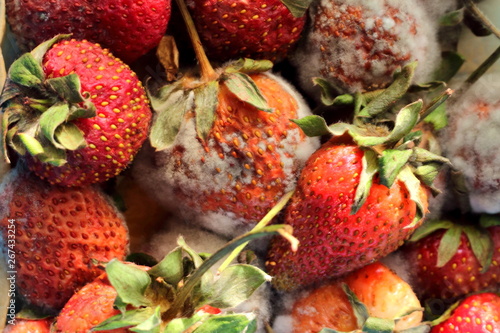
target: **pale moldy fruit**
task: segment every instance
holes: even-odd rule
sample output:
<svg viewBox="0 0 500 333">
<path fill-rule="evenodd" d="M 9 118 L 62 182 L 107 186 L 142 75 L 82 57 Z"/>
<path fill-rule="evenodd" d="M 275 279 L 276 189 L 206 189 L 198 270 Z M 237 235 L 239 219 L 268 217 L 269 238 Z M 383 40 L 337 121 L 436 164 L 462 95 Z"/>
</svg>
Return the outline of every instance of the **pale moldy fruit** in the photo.
<svg viewBox="0 0 500 333">
<path fill-rule="evenodd" d="M 408 63 L 417 60 L 419 64 L 413 81 L 420 82 L 428 80 L 438 63 L 440 53 L 437 38 L 437 24 L 429 16 L 425 9 L 414 2 L 394 0 L 383 0 L 369 1 L 359 0 L 337 1 L 323 0 L 313 3 L 309 11 L 310 23 L 291 60 L 297 69 L 301 86 L 316 97 L 319 97 L 319 87 L 313 87 L 313 78 L 320 77 L 327 80 L 341 92 L 369 91 L 385 87 L 391 82 L 394 71 Z"/>
</svg>

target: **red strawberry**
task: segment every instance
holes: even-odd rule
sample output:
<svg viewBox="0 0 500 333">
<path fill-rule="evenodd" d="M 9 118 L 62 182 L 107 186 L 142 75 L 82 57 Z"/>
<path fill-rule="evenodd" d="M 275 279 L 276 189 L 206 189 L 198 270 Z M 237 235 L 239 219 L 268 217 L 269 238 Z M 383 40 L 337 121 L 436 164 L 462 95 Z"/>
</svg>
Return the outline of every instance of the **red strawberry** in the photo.
<svg viewBox="0 0 500 333">
<path fill-rule="evenodd" d="M 468 297 L 459 304 L 451 313 L 447 319 L 432 328 L 431 333 L 444 333 L 459 332 L 482 333 L 496 333 L 500 332 L 500 296 L 492 293 L 483 293 L 474 295 Z"/>
<path fill-rule="evenodd" d="M 418 294 L 422 299 L 433 298 L 446 299 L 460 296 L 490 288 L 498 288 L 500 281 L 500 227 L 499 218 L 488 220 L 496 222 L 487 228 L 474 227 L 471 223 L 464 225 L 455 224 L 447 220 L 430 222 L 421 227 L 412 237 L 410 242 L 404 247 L 402 252 L 407 261 L 412 263 L 411 275 Z"/>
<path fill-rule="evenodd" d="M 128 244 L 127 230 L 123 219 L 102 192 L 93 187 L 75 188 L 68 188 L 49 186 L 33 175 L 20 173 L 16 169 L 5 179 L 2 187 L 0 212 L 1 220 L 0 231 L 6 248 L 4 252 L 12 259 L 7 262 L 9 270 L 17 271 L 16 281 L 19 293 L 27 299 L 28 303 L 53 311 L 60 309 L 75 291 L 101 273 L 91 260 L 108 261 L 114 258 L 123 258 L 127 250 Z"/>
<path fill-rule="evenodd" d="M 16 319 L 14 324 L 10 324 L 5 327 L 2 333 L 50 333 L 50 328 L 52 321 L 51 319 L 37 319 L 33 320 L 23 319 Z"/>
<path fill-rule="evenodd" d="M 125 64 L 98 45 L 79 40 L 61 40 L 60 36 L 43 44 L 31 54 L 26 54 L 11 66 L 9 73 L 10 81 L 3 93 L 1 102 L 4 109 L 4 118 L 9 122 L 4 132 L 8 139 L 8 144 L 21 155 L 25 155 L 29 166 L 37 175 L 53 184 L 69 186 L 77 186 L 104 181 L 118 174 L 130 163 L 146 138 L 151 118 L 151 113 L 145 92 L 135 73 Z M 25 77 L 21 74 L 30 67 L 33 71 Z"/>
<path fill-rule="evenodd" d="M 318 332 L 325 327 L 343 332 L 353 331 L 360 328 L 352 304 L 342 286 L 344 282 L 356 297 L 365 305 L 369 316 L 390 320 L 398 319 L 396 330 L 402 330 L 418 326 L 422 320 L 422 311 L 415 311 L 422 307 L 417 297 L 410 286 L 392 271 L 378 262 L 355 271 L 344 278 L 330 282 L 315 288 L 303 292 L 292 302 L 290 315 L 293 328 L 285 327 L 286 316 L 279 316 L 274 325 L 277 333 L 285 332 L 292 333 L 309 333 Z"/>
<path fill-rule="evenodd" d="M 240 0 L 236 1 L 200 0 L 191 0 L 187 3 L 200 36 L 208 55 L 211 59 L 223 62 L 229 60 L 245 57 L 257 59 L 280 60 L 284 57 L 299 38 L 303 29 L 306 20 L 305 16 L 295 17 L 285 5 L 279 0 L 260 0 L 249 5 L 246 1 Z"/>
<path fill-rule="evenodd" d="M 138 1 L 126 0 L 118 2 L 112 1 L 104 1 L 98 2 L 86 0 L 77 2 L 32 0 L 28 1 L 14 0 L 6 0 L 7 19 L 19 45 L 26 49 L 31 49 L 40 43 L 60 33 L 72 33 L 75 38 L 88 40 L 102 44 L 123 60 L 129 63 L 135 60 L 157 46 L 166 29 L 170 16 L 170 0 L 146 0 Z"/>
</svg>

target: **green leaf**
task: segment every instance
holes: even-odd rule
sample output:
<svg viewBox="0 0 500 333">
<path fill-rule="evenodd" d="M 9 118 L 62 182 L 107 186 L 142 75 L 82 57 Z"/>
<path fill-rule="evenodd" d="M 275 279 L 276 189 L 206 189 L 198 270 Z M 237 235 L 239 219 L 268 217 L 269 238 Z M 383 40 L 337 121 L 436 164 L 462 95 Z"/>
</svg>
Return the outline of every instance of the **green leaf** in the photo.
<svg viewBox="0 0 500 333">
<path fill-rule="evenodd" d="M 351 209 L 351 214 L 356 214 L 363 205 L 370 194 L 370 190 L 373 182 L 373 177 L 378 171 L 379 166 L 378 163 L 378 159 L 376 153 L 370 150 L 365 150 L 364 155 L 362 159 L 362 170 L 360 176 L 359 183 L 356 189 L 355 197 Z"/>
<path fill-rule="evenodd" d="M 433 80 L 440 81 L 449 82 L 457 74 L 459 70 L 465 62 L 465 58 L 459 54 L 455 52 L 451 51 L 446 51 L 442 53 L 442 59 L 438 69 L 434 72 L 433 76 Z"/>
<path fill-rule="evenodd" d="M 71 35 L 72 34 L 59 34 L 52 38 L 43 42 L 37 46 L 30 52 L 37 61 L 40 65 L 41 64 L 44 57 L 48 50 L 55 44 L 60 41 L 64 39 L 68 39 Z"/>
<path fill-rule="evenodd" d="M 487 230 L 475 228 L 474 226 L 464 226 L 463 230 L 467 236 L 470 243 L 471 248 L 475 256 L 478 260 L 482 267 L 481 273 L 484 273 L 488 271 L 492 262 L 495 247 L 492 239 L 490 234 Z"/>
<path fill-rule="evenodd" d="M 42 134 L 57 148 L 62 149 L 66 148 L 55 139 L 55 133 L 57 128 L 62 124 L 67 121 L 69 114 L 69 108 L 68 104 L 64 103 L 59 103 L 54 105 L 41 115 L 39 121 Z"/>
<path fill-rule="evenodd" d="M 168 283 L 175 286 L 180 282 L 184 275 L 183 252 L 181 247 L 177 247 L 165 256 L 164 259 L 154 266 L 148 271 L 149 275 L 157 277 L 161 277 Z"/>
<path fill-rule="evenodd" d="M 211 315 L 210 314 L 201 312 L 196 312 L 192 317 L 186 318 L 176 318 L 170 321 L 165 328 L 164 333 L 183 333 L 185 332 L 199 322 L 202 322 Z"/>
<path fill-rule="evenodd" d="M 397 331 L 397 333 L 429 333 L 431 330 L 431 326 L 428 324 L 424 324 L 420 325 Z"/>
<path fill-rule="evenodd" d="M 439 24 L 442 26 L 455 26 L 459 24 L 463 21 L 464 17 L 464 8 L 462 8 L 457 10 L 446 13 L 442 16 L 439 19 Z"/>
<path fill-rule="evenodd" d="M 302 130 L 308 137 L 323 136 L 321 135 L 331 134 L 330 130 L 324 118 L 316 115 L 311 115 L 298 119 L 292 119 L 291 121 L 298 125 Z"/>
<path fill-rule="evenodd" d="M 442 164 L 446 164 L 451 165 L 451 162 L 446 158 L 440 155 L 436 154 L 433 153 L 425 149 L 417 147 L 416 146 L 413 150 L 413 155 L 412 157 L 415 162 L 424 163 L 429 163 L 436 162 Z"/>
<path fill-rule="evenodd" d="M 246 315 L 242 314 L 232 314 L 230 315 L 222 315 L 212 316 L 202 323 L 198 328 L 193 331 L 193 333 L 213 333 L 217 332 L 230 333 L 243 333 L 248 326 L 251 323 L 252 319 L 249 319 Z"/>
<path fill-rule="evenodd" d="M 316 77 L 312 79 L 314 85 L 318 85 L 321 90 L 321 100 L 323 104 L 327 106 L 336 105 L 343 105 L 344 101 L 348 105 L 353 103 L 354 100 L 352 95 L 344 95 L 338 96 L 338 92 L 341 91 L 338 87 L 334 86 L 331 82 L 320 77 Z M 348 101 L 351 100 L 351 103 Z"/>
<path fill-rule="evenodd" d="M 63 165 L 67 163 L 66 156 L 66 150 L 57 148 L 49 141 L 43 136 L 39 136 L 40 141 L 44 149 L 44 153 L 36 156 L 41 162 L 50 164 L 57 167 Z"/>
<path fill-rule="evenodd" d="M 206 84 L 198 88 L 194 89 L 194 106 L 196 126 L 197 135 L 204 141 L 206 140 L 215 120 L 215 115 L 218 104 L 218 99 L 219 85 L 218 81 L 211 81 Z"/>
<path fill-rule="evenodd" d="M 463 229 L 459 226 L 455 225 L 446 231 L 441 239 L 438 249 L 437 263 L 436 266 L 438 267 L 442 267 L 448 263 L 451 258 L 456 254 L 460 244 L 461 236 Z"/>
<path fill-rule="evenodd" d="M 26 87 L 33 87 L 40 86 L 45 78 L 45 73 L 44 75 L 43 69 L 39 62 L 29 53 L 25 53 L 20 57 L 10 66 L 9 73 L 9 77 L 13 82 Z"/>
<path fill-rule="evenodd" d="M 380 183 L 386 187 L 390 188 L 396 179 L 401 169 L 405 166 L 412 155 L 414 151 L 410 150 L 404 150 L 402 151 L 394 149 L 388 149 L 383 151 L 381 156 L 379 160 L 380 162 L 380 169 L 379 173 L 380 177 Z"/>
<path fill-rule="evenodd" d="M 424 238 L 438 230 L 443 229 L 449 229 L 453 227 L 454 223 L 448 220 L 435 220 L 424 223 L 422 226 L 418 227 L 412 235 L 409 241 L 414 242 L 418 241 Z"/>
<path fill-rule="evenodd" d="M 93 328 L 92 327 L 92 331 L 105 331 L 119 328 L 135 326 L 140 324 L 144 322 L 154 315 L 159 308 L 146 307 L 146 308 L 135 309 L 127 311 L 122 314 L 116 315 L 107 319 Z"/>
<path fill-rule="evenodd" d="M 86 142 L 83 131 L 80 130 L 76 124 L 72 123 L 67 123 L 59 125 L 55 132 L 55 140 L 65 149 L 73 151 L 86 147 L 87 143 Z"/>
<path fill-rule="evenodd" d="M 252 79 L 247 74 L 241 73 L 232 73 L 226 76 L 225 75 L 224 83 L 229 90 L 240 100 L 253 106 L 262 111 L 268 112 L 272 112 L 274 110 L 269 107 L 267 101 L 260 91 L 260 90 Z"/>
<path fill-rule="evenodd" d="M 269 60 L 255 60 L 247 58 L 242 58 L 229 64 L 225 69 L 224 72 L 228 74 L 237 73 L 239 72 L 248 74 L 265 72 L 271 70 L 274 64 Z"/>
<path fill-rule="evenodd" d="M 71 121 L 82 118 L 92 118 L 96 116 L 96 109 L 94 104 L 90 102 L 86 102 L 86 107 L 81 107 L 73 105 L 70 106 L 70 112 L 68 117 L 68 121 Z"/>
<path fill-rule="evenodd" d="M 494 226 L 500 226 L 500 216 L 498 215 L 485 214 L 481 214 L 479 220 L 479 225 L 484 228 L 488 228 Z"/>
<path fill-rule="evenodd" d="M 187 245 L 183 237 L 179 236 L 177 240 L 177 244 L 190 256 L 196 270 L 199 271 L 199 268 L 204 264 L 205 260 L 195 251 Z M 198 284 L 200 289 L 200 293 L 204 296 L 209 292 L 210 286 L 214 278 L 213 273 L 207 269 L 203 274 L 199 276 Z M 192 275 L 191 277 L 188 279 L 192 279 Z M 185 287 L 182 288 L 185 289 Z"/>
<path fill-rule="evenodd" d="M 395 323 L 394 320 L 389 319 L 385 319 L 373 317 L 369 317 L 366 321 L 361 330 L 365 333 L 390 333 L 394 332 L 395 327 Z"/>
<path fill-rule="evenodd" d="M 432 186 L 435 179 L 438 175 L 441 168 L 441 164 L 437 163 L 430 163 L 423 165 L 419 166 L 415 169 L 414 173 L 423 183 L 431 188 L 435 193 L 435 194 L 439 194 L 441 192 Z"/>
<path fill-rule="evenodd" d="M 132 265 L 128 265 L 119 261 L 120 260 L 112 259 L 106 266 L 106 272 L 111 285 L 114 287 L 122 301 L 135 307 L 146 306 L 150 305 L 150 301 L 144 296 L 145 291 L 151 283 L 151 279 L 148 273 L 141 269 Z"/>
<path fill-rule="evenodd" d="M 421 193 L 421 183 L 419 179 L 414 175 L 410 166 L 406 165 L 406 166 L 402 168 L 397 178 L 404 183 L 410 195 L 410 199 L 416 203 L 417 208 L 416 212 L 415 217 L 412 223 L 405 227 L 410 229 L 415 227 L 422 219 L 426 212 L 423 207 L 427 206 L 422 202 Z"/>
<path fill-rule="evenodd" d="M 188 111 L 192 109 L 192 105 L 193 101 L 191 96 L 181 91 L 176 91 L 168 97 L 168 99 L 162 104 L 160 109 L 156 109 L 157 113 L 157 117 L 155 118 L 151 127 L 150 140 L 153 147 L 158 151 L 169 148 L 174 143 L 181 126 L 184 120 L 184 116 Z"/>
<path fill-rule="evenodd" d="M 287 7 L 294 17 L 302 17 L 307 11 L 307 10 L 312 2 L 312 0 L 281 0 L 282 3 Z"/>
<path fill-rule="evenodd" d="M 398 100 L 403 97 L 406 92 L 409 88 L 412 80 L 417 62 L 413 62 L 403 67 L 402 72 L 397 73 L 393 82 L 386 90 L 371 101 L 358 115 L 361 117 L 373 117 L 387 110 Z"/>
<path fill-rule="evenodd" d="M 46 82 L 63 100 L 69 103 L 81 103 L 85 101 L 84 97 L 80 94 L 81 86 L 79 76 L 75 73 L 61 77 L 48 79 Z"/>
<path fill-rule="evenodd" d="M 249 265 L 240 264 L 230 266 L 223 270 L 216 281 L 212 285 L 210 288 L 210 294 L 208 304 L 214 307 L 224 309 L 238 306 L 241 303 L 247 300 L 255 291 L 258 288 L 270 278 L 265 272 L 255 266 Z"/>
<path fill-rule="evenodd" d="M 162 322 L 160 310 L 160 306 L 157 306 L 153 314 L 148 318 L 139 324 L 134 327 L 129 329 L 131 331 L 141 333 L 160 333 L 161 326 Z"/>
<path fill-rule="evenodd" d="M 21 141 L 26 149 L 30 154 L 30 155 L 35 156 L 43 154 L 45 150 L 38 140 L 32 136 L 26 133 L 19 133 L 17 136 Z"/>
<path fill-rule="evenodd" d="M 354 314 L 357 320 L 357 327 L 363 327 L 369 317 L 369 313 L 366 305 L 361 302 L 355 294 L 346 283 L 342 283 L 341 286 L 347 297 L 353 309 Z"/>
</svg>

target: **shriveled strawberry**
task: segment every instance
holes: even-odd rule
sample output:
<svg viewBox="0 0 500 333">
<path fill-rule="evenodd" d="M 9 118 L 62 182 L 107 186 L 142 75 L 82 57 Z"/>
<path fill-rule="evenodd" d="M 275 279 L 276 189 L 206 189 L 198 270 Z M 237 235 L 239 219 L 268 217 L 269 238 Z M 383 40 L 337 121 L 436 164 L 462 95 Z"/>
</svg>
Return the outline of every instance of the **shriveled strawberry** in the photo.
<svg viewBox="0 0 500 333">
<path fill-rule="evenodd" d="M 128 243 L 127 230 L 123 219 L 105 195 L 98 189 L 93 187 L 73 188 L 50 186 L 33 175 L 19 172 L 15 170 L 6 177 L 2 186 L 0 213 L 1 219 L 0 229 L 6 253 L 16 259 L 7 262 L 8 268 L 17 272 L 16 282 L 18 291 L 29 303 L 50 311 L 59 310 L 75 291 L 100 274 L 100 271 L 91 260 L 108 261 L 114 258 L 123 258 L 127 251 Z"/>
<path fill-rule="evenodd" d="M 298 40 L 300 36 L 306 21 L 305 15 L 296 18 L 280 0 L 261 0 L 254 2 L 251 6 L 245 1 L 189 0 L 187 4 L 192 14 L 195 24 L 208 55 L 212 60 L 221 62 L 246 57 L 256 59 L 267 59 L 273 61 L 282 60 Z"/>
<path fill-rule="evenodd" d="M 395 89 L 401 89 L 402 81 L 410 82 L 412 67 L 408 65 L 388 89 L 357 112 L 355 116 L 355 124 L 336 123 L 327 128 L 324 119 L 314 116 L 297 121 L 310 135 L 329 134 L 334 136 L 309 158 L 301 172 L 297 188 L 285 213 L 284 221 L 293 227 L 295 236 L 300 242 L 297 252 L 293 252 L 289 244 L 275 236 L 268 253 L 266 268 L 273 277 L 273 284 L 279 289 L 290 290 L 346 274 L 383 257 L 400 247 L 422 221 L 423 214 L 427 211 L 429 187 L 437 173 L 439 161 L 446 163 L 445 159 L 420 148 L 414 150 L 400 139 L 408 140 L 406 135 L 418 121 L 422 101 L 411 103 L 398 111 L 391 131 L 371 117 L 385 112 L 379 106 L 383 104 L 389 109 L 396 101 L 389 101 Z"/>
<path fill-rule="evenodd" d="M 408 262 L 412 263 L 411 275 L 418 294 L 422 299 L 432 298 L 449 299 L 484 290 L 488 288 L 495 289 L 500 285 L 500 219 L 496 217 L 485 217 L 484 221 L 490 221 L 488 228 L 483 228 L 470 222 L 475 222 L 473 217 L 468 224 L 455 224 L 448 220 L 429 222 L 417 231 L 401 252 Z"/>
<path fill-rule="evenodd" d="M 397 331 L 419 326 L 422 320 L 422 314 L 420 302 L 410 286 L 387 267 L 377 262 L 359 269 L 343 278 L 325 284 L 303 292 L 293 303 L 290 314 L 292 329 L 288 331 L 286 327 L 279 327 L 284 321 L 282 316 L 275 325 L 277 332 L 293 332 L 310 333 L 317 332 L 326 327 L 343 332 L 348 332 L 361 329 L 349 296 L 343 289 L 342 284 L 345 283 L 356 297 L 365 305 L 369 316 L 389 320 L 398 320 L 394 327 Z"/>
<path fill-rule="evenodd" d="M 102 182 L 120 173 L 132 160 L 146 138 L 150 123 L 151 113 L 148 100 L 141 83 L 132 70 L 120 60 L 98 45 L 82 40 L 62 40 L 65 36 L 59 36 L 42 44 L 30 54 L 25 54 L 10 67 L 9 76 L 10 80 L 2 96 L 1 102 L 6 122 L 4 132 L 8 144 L 19 154 L 25 156 L 29 167 L 40 177 L 52 183 L 67 186 L 80 186 L 92 183 Z M 25 70 L 30 73 L 24 76 Z"/>
<path fill-rule="evenodd" d="M 460 332 L 481 333 L 500 332 L 500 296 L 492 293 L 482 293 L 470 296 L 461 301 L 455 309 L 449 314 L 445 314 L 449 317 L 442 322 L 432 328 L 431 333 L 443 333 Z"/>
<path fill-rule="evenodd" d="M 36 319 L 32 320 L 24 319 L 15 319 L 15 323 L 7 325 L 4 329 L 2 333 L 50 333 L 52 319 Z"/>
<path fill-rule="evenodd" d="M 118 2 L 110 1 L 102 1 L 98 3 L 87 0 L 76 2 L 29 0 L 31 1 L 7 0 L 6 5 L 7 19 L 19 45 L 27 51 L 60 33 L 71 33 L 75 38 L 88 40 L 99 43 L 112 50 L 114 54 L 129 63 L 135 60 L 157 46 L 166 29 L 170 18 L 171 0 L 147 0 L 137 1 L 127 0 Z"/>
</svg>

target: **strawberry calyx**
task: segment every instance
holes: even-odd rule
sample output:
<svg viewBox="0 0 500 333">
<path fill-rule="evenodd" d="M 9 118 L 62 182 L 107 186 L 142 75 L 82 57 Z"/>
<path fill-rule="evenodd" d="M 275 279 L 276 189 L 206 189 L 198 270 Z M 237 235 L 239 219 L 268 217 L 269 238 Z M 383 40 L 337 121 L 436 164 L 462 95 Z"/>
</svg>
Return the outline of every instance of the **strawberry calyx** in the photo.
<svg viewBox="0 0 500 333">
<path fill-rule="evenodd" d="M 312 2 L 312 0 L 281 0 L 282 3 L 287 7 L 294 17 L 299 18 L 297 17 L 302 17 L 307 11 L 307 10 Z"/>
<path fill-rule="evenodd" d="M 146 271 L 132 265 L 128 265 L 118 260 L 111 260 L 105 267 L 108 279 L 118 294 L 114 304 L 122 313 L 110 318 L 93 328 L 94 332 L 126 327 L 136 331 L 158 332 L 183 331 L 190 328 L 205 329 L 205 331 L 243 332 L 256 324 L 255 314 L 247 313 L 232 314 L 230 310 L 251 296 L 255 290 L 271 278 L 256 266 L 245 264 L 233 264 L 220 271 L 216 277 L 210 267 L 241 245 L 256 238 L 289 230 L 289 226 L 279 225 L 271 225 L 255 230 L 234 239 L 212 255 L 205 259 L 188 246 L 181 236 L 178 240 L 178 247 L 171 251 L 158 263 Z M 210 311 L 200 311 L 200 309 L 210 309 Z"/>
<path fill-rule="evenodd" d="M 476 258 L 480 263 L 482 268 L 481 273 L 486 273 L 491 265 L 494 251 L 494 244 L 490 233 L 487 228 L 495 226 L 500 226 L 500 217 L 496 215 L 492 215 L 482 214 L 479 219 L 480 223 L 478 225 L 464 224 L 460 224 L 454 223 L 449 220 L 440 220 L 430 221 L 424 224 L 416 230 L 408 241 L 411 242 L 416 242 L 439 230 L 446 230 L 439 243 L 436 267 L 442 267 L 448 263 L 456 254 L 460 246 L 462 233 L 466 235 L 473 253 Z"/>
<path fill-rule="evenodd" d="M 352 307 L 354 315 L 356 317 L 358 329 L 348 333 L 360 333 L 364 332 L 369 333 L 374 333 L 378 332 L 389 333 L 395 332 L 402 333 L 408 332 L 423 333 L 429 331 L 429 325 L 426 323 L 422 323 L 421 325 L 402 330 L 396 330 L 396 323 L 404 317 L 409 315 L 414 312 L 419 311 L 423 311 L 423 308 L 411 309 L 400 317 L 392 319 L 387 319 L 370 316 L 367 306 L 359 300 L 359 299 L 346 283 L 342 283 L 341 287 L 345 293 Z M 318 333 L 344 333 L 340 331 L 328 328 L 324 328 Z"/>
<path fill-rule="evenodd" d="M 440 192 L 432 186 L 442 164 L 451 164 L 447 159 L 420 146 L 423 132 L 414 130 L 417 125 L 428 115 L 437 109 L 452 94 L 449 88 L 426 105 L 421 99 L 395 110 L 400 100 L 404 97 L 410 86 L 416 63 L 411 63 L 403 68 L 396 76 L 392 84 L 386 89 L 365 94 L 356 94 L 351 98 L 354 105 L 354 119 L 352 123 L 335 123 L 329 126 L 322 117 L 314 115 L 295 120 L 307 136 L 316 136 L 329 135 L 335 137 L 347 135 L 360 147 L 364 150 L 363 167 L 351 212 L 352 215 L 359 210 L 368 196 L 373 179 L 377 176 L 381 184 L 390 187 L 397 179 L 405 183 L 411 198 L 417 205 L 419 211 L 411 227 L 425 215 L 425 205 L 421 200 L 419 192 L 420 185 L 424 184 L 436 194 Z M 343 103 L 350 103 L 350 99 L 346 97 L 341 97 Z"/>
<path fill-rule="evenodd" d="M 20 155 L 28 153 L 41 161 L 56 166 L 60 166 L 66 163 L 66 150 L 72 151 L 86 147 L 86 141 L 82 131 L 75 125 L 73 121 L 80 118 L 90 118 L 96 116 L 96 108 L 85 93 L 80 92 L 81 85 L 78 75 L 74 73 L 56 78 L 46 78 L 42 66 L 42 61 L 45 54 L 54 44 L 69 37 L 71 35 L 59 35 L 37 46 L 32 52 L 23 55 L 13 63 L 9 70 L 8 77 L 4 90 L 0 99 L 0 105 L 4 112 L 2 125 L 3 151 L 7 152 L 7 144 Z M 8 157 L 5 153 L 8 162 Z"/>
</svg>

